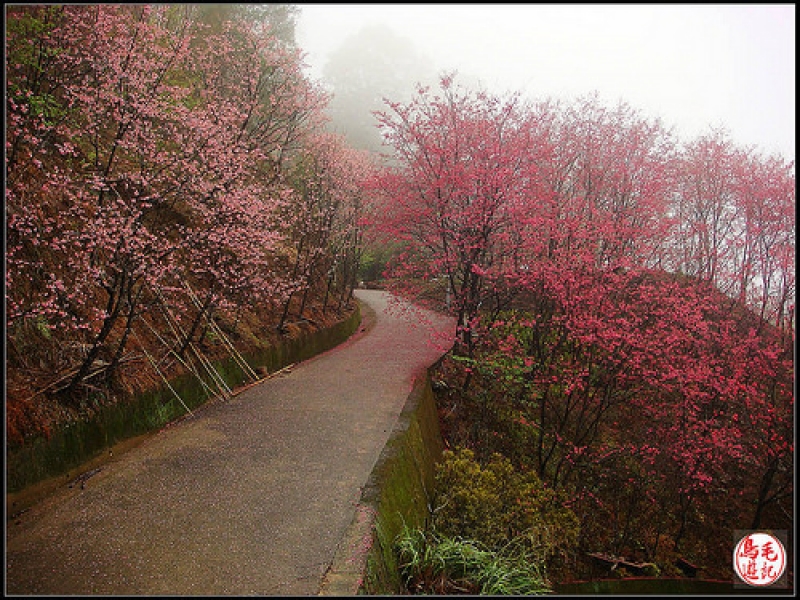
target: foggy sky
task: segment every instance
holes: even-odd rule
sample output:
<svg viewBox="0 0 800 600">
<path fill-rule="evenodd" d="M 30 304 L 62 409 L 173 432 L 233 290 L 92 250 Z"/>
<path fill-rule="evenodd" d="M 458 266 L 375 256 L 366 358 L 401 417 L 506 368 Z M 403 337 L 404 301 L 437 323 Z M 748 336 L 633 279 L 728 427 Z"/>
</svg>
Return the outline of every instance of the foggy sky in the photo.
<svg viewBox="0 0 800 600">
<path fill-rule="evenodd" d="M 726 127 L 735 143 L 795 159 L 795 5 L 492 5 L 301 4 L 297 28 L 297 42 L 306 53 L 309 74 L 320 81 L 328 54 L 367 24 L 385 24 L 429 58 L 436 71 L 457 70 L 461 76 L 478 79 L 492 92 L 519 91 L 534 99 L 561 98 L 567 100 L 596 91 L 608 105 L 623 100 L 649 117 L 659 117 L 682 136 L 692 138 L 708 131 L 711 126 Z"/>
</svg>

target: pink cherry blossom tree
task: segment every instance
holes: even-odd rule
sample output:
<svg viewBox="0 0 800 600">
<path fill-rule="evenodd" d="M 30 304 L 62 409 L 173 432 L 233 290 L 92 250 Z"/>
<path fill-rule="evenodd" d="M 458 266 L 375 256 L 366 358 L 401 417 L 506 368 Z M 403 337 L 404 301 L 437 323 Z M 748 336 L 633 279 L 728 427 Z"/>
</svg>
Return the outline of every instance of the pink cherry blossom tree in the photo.
<svg viewBox="0 0 800 600">
<path fill-rule="evenodd" d="M 526 207 L 537 199 L 539 179 L 535 160 L 538 156 L 536 117 L 517 96 L 502 98 L 483 92 L 471 92 L 457 86 L 450 75 L 441 78 L 441 95 L 436 95 L 423 87 L 409 104 L 389 103 L 389 110 L 379 115 L 386 142 L 394 149 L 393 164 L 376 184 L 382 199 L 378 209 L 382 218 L 379 225 L 389 238 L 400 241 L 405 247 L 395 266 L 396 281 L 418 287 L 431 280 L 441 281 L 458 321 L 458 340 L 463 351 L 471 353 L 476 318 L 481 310 L 497 309 L 508 301 L 505 273 L 521 268 L 520 242 L 525 221 L 523 214 Z"/>
<path fill-rule="evenodd" d="M 283 306 L 278 328 L 282 330 L 289 316 L 296 297 L 300 303 L 295 307 L 298 317 L 302 318 L 309 298 L 315 292 L 323 296 L 323 310 L 337 282 L 341 299 L 339 306 L 351 295 L 355 285 L 361 241 L 364 185 L 373 168 L 367 153 L 349 149 L 340 136 L 326 132 L 319 132 L 309 138 L 306 148 L 294 158 L 290 174 L 293 189 L 290 199 L 281 213 L 285 242 L 283 254 L 289 278 L 289 291 Z"/>
<path fill-rule="evenodd" d="M 57 329 L 81 350 L 65 391 L 72 392 L 101 364 L 109 377 L 124 353 L 134 321 L 144 316 L 158 289 L 183 289 L 180 282 L 191 282 L 203 295 L 202 309 L 175 311 L 188 317 L 186 343 L 190 342 L 195 326 L 216 307 L 230 307 L 245 300 L 279 304 L 284 277 L 273 256 L 280 239 L 278 209 L 288 202 L 291 192 L 285 173 L 287 163 L 321 122 L 325 96 L 302 75 L 299 51 L 273 38 L 267 28 L 242 22 L 226 22 L 215 32 L 196 19 L 190 7 L 98 5 L 94 6 L 21 7 L 12 12 L 9 46 L 7 175 L 9 325 L 12 330 L 35 323 L 49 330 Z"/>
</svg>

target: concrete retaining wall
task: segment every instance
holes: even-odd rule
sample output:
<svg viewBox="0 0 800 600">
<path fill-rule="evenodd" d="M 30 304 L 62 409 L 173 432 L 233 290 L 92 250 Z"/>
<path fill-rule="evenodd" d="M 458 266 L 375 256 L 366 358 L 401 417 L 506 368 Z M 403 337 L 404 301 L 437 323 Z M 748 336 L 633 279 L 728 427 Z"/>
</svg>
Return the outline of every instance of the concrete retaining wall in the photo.
<svg viewBox="0 0 800 600">
<path fill-rule="evenodd" d="M 380 456 L 362 493 L 355 516 L 323 581 L 320 595 L 348 595 L 363 594 L 378 595 L 397 594 L 402 591 L 394 549 L 394 541 L 405 525 L 411 528 L 424 526 L 428 514 L 429 494 L 433 488 L 436 463 L 441 459 L 443 444 L 435 401 L 430 385 L 430 379 L 427 373 L 417 380 L 388 442 Z"/>
</svg>

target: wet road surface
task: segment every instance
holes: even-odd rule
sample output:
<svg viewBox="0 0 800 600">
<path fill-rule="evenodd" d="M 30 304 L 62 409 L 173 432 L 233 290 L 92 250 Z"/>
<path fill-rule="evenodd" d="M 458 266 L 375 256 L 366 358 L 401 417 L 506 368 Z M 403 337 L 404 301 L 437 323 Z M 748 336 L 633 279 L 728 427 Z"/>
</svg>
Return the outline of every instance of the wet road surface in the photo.
<svg viewBox="0 0 800 600">
<path fill-rule="evenodd" d="M 246 390 L 227 402 L 213 402 L 150 438 L 104 467 L 81 487 L 63 488 L 7 524 L 6 592 L 10 594 L 107 595 L 315 595 L 354 514 L 362 485 L 366 482 L 417 377 L 445 351 L 436 331 L 451 331 L 452 321 L 429 313 L 400 314 L 386 308 L 390 298 L 385 292 L 360 290 L 356 296 L 374 312 L 374 325 L 340 346 Z"/>
</svg>

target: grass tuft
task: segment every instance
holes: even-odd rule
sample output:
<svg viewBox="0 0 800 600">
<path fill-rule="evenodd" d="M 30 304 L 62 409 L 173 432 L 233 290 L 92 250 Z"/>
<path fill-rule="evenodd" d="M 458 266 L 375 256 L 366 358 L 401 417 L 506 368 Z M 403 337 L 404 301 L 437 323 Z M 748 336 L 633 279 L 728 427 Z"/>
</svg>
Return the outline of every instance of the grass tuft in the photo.
<svg viewBox="0 0 800 600">
<path fill-rule="evenodd" d="M 438 535 L 434 532 L 405 528 L 396 541 L 399 568 L 406 588 L 410 593 L 429 594 L 534 595 L 552 593 L 543 575 L 538 561 L 520 544 L 511 544 L 499 551 L 489 550 L 477 541 Z"/>
</svg>

